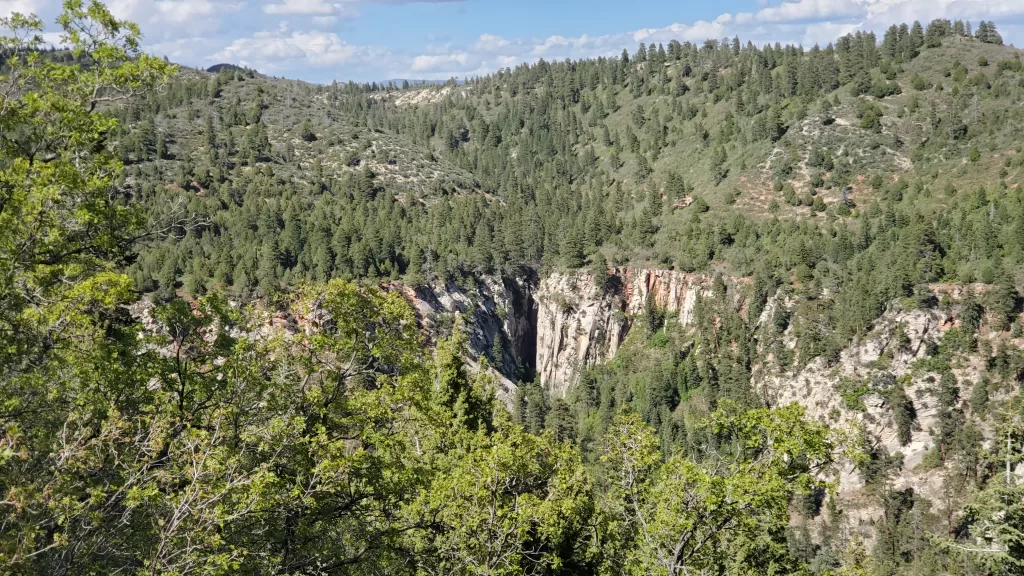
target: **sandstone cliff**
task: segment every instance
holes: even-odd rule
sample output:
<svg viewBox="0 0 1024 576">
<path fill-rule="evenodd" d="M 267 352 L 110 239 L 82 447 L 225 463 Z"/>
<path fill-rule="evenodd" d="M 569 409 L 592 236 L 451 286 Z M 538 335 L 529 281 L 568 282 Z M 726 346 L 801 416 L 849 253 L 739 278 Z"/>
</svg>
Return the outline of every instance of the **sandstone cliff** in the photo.
<svg viewBox="0 0 1024 576">
<path fill-rule="evenodd" d="M 384 288 L 401 292 L 414 307 L 426 337 L 434 343 L 461 323 L 468 337 L 470 369 L 481 370 L 485 364 L 495 378 L 498 398 L 510 406 L 517 390 L 516 381 L 537 377 L 552 398 L 564 396 L 577 384 L 584 368 L 613 359 L 630 330 L 633 318 L 643 315 L 649 301 L 685 326 L 692 324 L 698 299 L 712 296 L 714 279 L 706 275 L 642 268 L 619 268 L 599 287 L 590 273 L 552 274 L 533 284 L 519 280 L 483 278 L 470 285 L 449 284 L 413 288 L 396 282 Z M 893 480 L 895 488 L 911 487 L 934 501 L 942 497 L 942 473 L 923 465 L 937 444 L 939 375 L 919 366 L 955 323 L 954 306 L 912 309 L 893 301 L 867 334 L 849 344 L 829 366 L 820 357 L 800 367 L 780 367 L 766 341 L 776 309 L 792 309 L 797 303 L 780 292 L 768 300 L 756 326 L 757 333 L 763 336 L 751 370 L 751 386 L 769 405 L 778 406 L 796 402 L 806 407 L 808 416 L 841 429 L 863 429 L 883 453 L 899 456 L 903 463 Z M 980 379 L 989 358 L 978 352 L 954 367 L 965 411 L 970 391 Z M 911 401 L 914 417 L 909 439 L 900 437 L 891 402 L 884 391 L 898 383 Z M 299 322 L 288 313 L 269 313 L 265 324 L 257 327 L 254 337 L 299 330 Z M 839 492 L 846 500 L 857 500 L 864 482 L 851 465 L 841 470 Z M 728 296 L 739 311 L 743 309 L 744 279 L 724 278 Z M 1024 340 L 983 331 L 981 338 L 989 350 L 998 344 L 1024 348 Z M 956 302 L 962 295 L 964 287 L 936 285 L 932 291 Z M 133 306 L 133 313 L 154 330 L 148 299 Z M 791 325 L 778 338 L 791 351 L 798 346 Z M 851 506 L 865 520 L 878 515 L 871 506 Z M 992 427 L 980 422 L 985 442 L 992 441 Z M 984 286 L 971 286 L 973 293 L 984 292 Z M 851 395 L 850 389 L 858 387 L 864 392 Z"/>
<path fill-rule="evenodd" d="M 497 396 L 509 405 L 516 389 L 516 382 L 531 373 L 536 341 L 536 313 L 530 287 L 523 281 L 486 277 L 467 287 L 450 282 L 444 285 L 427 285 L 415 289 L 400 283 L 392 283 L 388 289 L 399 290 L 413 306 L 427 337 L 433 342 L 450 334 L 457 321 L 461 321 L 467 334 L 470 357 L 468 361 L 472 369 L 480 369 L 481 359 L 485 359 L 497 381 Z"/>
<path fill-rule="evenodd" d="M 591 274 L 582 272 L 571 275 L 555 273 L 542 280 L 534 296 L 537 303 L 537 331 L 536 368 L 541 383 L 553 397 L 563 397 L 577 382 L 584 367 L 612 359 L 630 328 L 630 318 L 642 314 L 650 300 L 659 308 L 672 315 L 685 327 L 692 322 L 698 295 L 710 295 L 712 278 L 706 275 L 645 268 L 620 268 L 614 270 L 606 286 L 598 288 Z M 728 279 L 726 284 L 737 285 L 740 281 Z"/>
<path fill-rule="evenodd" d="M 942 502 L 944 470 L 934 457 L 939 445 L 940 374 L 930 371 L 925 360 L 937 347 L 945 334 L 956 325 L 956 303 L 963 291 L 961 287 L 935 286 L 932 292 L 948 294 L 954 303 L 951 307 L 910 308 L 900 301 L 892 302 L 867 334 L 847 346 L 833 365 L 828 365 L 819 357 L 802 367 L 779 369 L 769 351 L 762 346 L 752 373 L 752 385 L 773 407 L 797 402 L 806 408 L 808 416 L 838 429 L 861 430 L 880 453 L 895 456 L 903 464 L 894 471 L 892 487 L 897 490 L 909 488 L 934 502 Z M 985 365 L 991 358 L 988 351 L 1002 345 L 1020 348 L 1024 343 L 1021 339 L 983 329 L 979 336 L 979 350 L 955 363 L 952 369 L 959 386 L 959 406 L 977 426 L 984 444 L 992 443 L 994 434 L 990 419 L 973 413 L 969 400 L 975 386 L 984 386 Z M 882 511 L 863 492 L 863 478 L 848 462 L 840 471 L 838 491 L 852 526 L 876 519 Z M 902 387 L 912 407 L 913 420 L 907 442 L 900 441 L 892 398 L 885 392 L 894 386 Z M 777 307 L 793 305 L 778 296 L 770 299 L 759 321 L 763 328 Z M 784 345 L 792 350 L 797 344 L 790 326 L 782 336 Z M 1016 390 L 1004 389 L 993 393 L 993 399 L 1004 398 Z M 1024 465 L 1014 470 L 1018 477 L 1024 477 Z"/>
<path fill-rule="evenodd" d="M 903 463 L 893 480 L 895 488 L 911 487 L 936 502 L 942 495 L 942 472 L 927 468 L 927 455 L 935 450 L 939 426 L 938 415 L 939 374 L 930 372 L 917 363 L 932 351 L 955 322 L 954 307 L 909 308 L 902 302 L 892 302 L 867 334 L 847 346 L 831 366 L 819 358 L 801 367 L 779 369 L 768 347 L 762 346 L 752 367 L 752 387 L 773 407 L 796 402 L 806 407 L 809 416 L 836 427 L 862 429 L 880 452 L 899 457 Z M 591 274 L 553 274 L 543 279 L 533 294 L 537 308 L 536 333 L 536 375 L 552 397 L 564 396 L 577 383 L 584 367 L 613 359 L 631 327 L 631 319 L 643 314 L 649 299 L 684 326 L 691 325 L 698 296 L 711 297 L 712 277 L 666 270 L 625 268 L 615 270 L 607 289 L 598 289 Z M 850 464 L 841 471 L 839 493 L 864 521 L 877 516 L 878 511 L 861 502 L 862 477 Z M 914 417 L 908 443 L 901 442 L 892 404 L 884 389 L 899 384 L 911 401 Z M 966 399 L 984 371 L 985 357 L 976 355 L 953 368 L 960 385 L 963 409 L 969 412 Z M 763 333 L 777 307 L 792 308 L 796 302 L 777 296 L 769 299 L 756 329 Z M 742 311 L 745 279 L 724 278 L 730 299 Z M 961 287 L 933 285 L 936 295 L 948 295 L 954 303 L 963 295 Z M 793 351 L 797 343 L 790 326 L 782 336 L 785 346 Z M 994 345 L 1007 334 L 983 333 L 981 338 Z M 992 438 L 992 430 L 983 423 L 982 432 L 988 443 Z M 868 390 L 864 395 L 851 394 L 850 388 L 859 386 Z M 1018 347 L 1024 345 L 1020 339 L 1010 339 L 1005 344 Z M 977 294 L 985 289 L 975 285 L 971 290 Z"/>
<path fill-rule="evenodd" d="M 597 287 L 592 277 L 584 273 L 569 276 L 556 273 L 542 280 L 535 296 L 537 304 L 536 347 L 536 371 L 541 383 L 552 397 L 563 397 L 577 382 L 582 369 L 595 363 L 611 359 L 616 352 L 629 327 L 622 298 L 614 291 Z"/>
</svg>

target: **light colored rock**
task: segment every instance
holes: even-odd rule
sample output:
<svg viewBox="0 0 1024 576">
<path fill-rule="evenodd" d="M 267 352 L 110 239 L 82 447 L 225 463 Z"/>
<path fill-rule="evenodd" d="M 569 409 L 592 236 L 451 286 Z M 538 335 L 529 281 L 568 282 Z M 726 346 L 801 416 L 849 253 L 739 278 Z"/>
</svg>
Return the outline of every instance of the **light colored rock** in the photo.
<svg viewBox="0 0 1024 576">
<path fill-rule="evenodd" d="M 450 283 L 413 289 L 398 282 L 384 288 L 401 292 L 412 303 L 427 338 L 433 342 L 451 330 L 455 316 L 463 317 L 469 350 L 468 366 L 473 371 L 484 370 L 483 358 L 491 358 L 495 340 L 501 340 L 502 358 L 486 368 L 493 376 L 498 398 L 510 405 L 517 391 L 516 381 L 533 372 L 552 398 L 563 397 L 578 383 L 582 372 L 588 366 L 613 359 L 631 327 L 631 318 L 642 316 L 649 301 L 670 314 L 684 327 L 692 324 L 699 298 L 711 296 L 714 281 L 710 275 L 644 268 L 613 269 L 612 289 L 599 289 L 588 272 L 552 273 L 535 284 L 485 277 L 469 288 Z M 903 467 L 892 480 L 895 488 L 912 487 L 920 494 L 936 502 L 941 502 L 943 470 L 924 470 L 919 466 L 936 444 L 939 375 L 911 371 L 913 363 L 924 356 L 928 344 L 937 342 L 956 320 L 948 311 L 905 309 L 893 302 L 866 335 L 849 344 L 831 367 L 818 358 L 797 369 L 779 370 L 766 344 L 762 344 L 751 368 L 751 387 L 773 407 L 797 402 L 806 408 L 808 416 L 836 429 L 862 429 L 886 452 L 903 456 Z M 881 394 L 869 394 L 861 398 L 864 408 L 846 406 L 839 389 L 842 382 L 877 378 L 900 380 L 915 407 L 916 419 L 909 444 L 901 445 L 892 411 Z M 858 471 L 846 462 L 839 471 L 839 496 L 852 521 L 871 521 L 882 512 L 863 492 L 863 481 Z M 274 333 L 292 333 L 303 328 L 303 319 L 269 312 L 250 337 L 264 337 Z M 781 291 L 767 300 L 756 329 L 766 337 L 777 309 L 791 310 L 797 303 Z M 963 402 L 983 370 L 984 359 L 976 357 L 956 367 Z M 745 278 L 723 278 L 732 303 L 742 312 Z M 143 300 L 132 311 L 150 330 L 158 329 L 150 314 L 151 304 Z M 956 285 L 933 285 L 932 291 L 958 300 L 964 288 Z M 782 336 L 783 345 L 793 351 L 798 345 L 791 325 Z M 986 446 L 993 441 L 992 430 L 981 421 Z M 898 346 L 896 335 L 901 330 L 907 335 L 903 346 Z M 985 287 L 973 286 L 972 293 L 982 293 Z M 1024 477 L 1024 464 L 1013 472 Z"/>
<path fill-rule="evenodd" d="M 433 342 L 440 337 L 444 337 L 454 324 L 454 316 L 461 316 L 465 321 L 464 328 L 468 336 L 469 368 L 479 371 L 482 367 L 481 359 L 486 358 L 497 385 L 497 397 L 510 406 L 517 389 L 518 370 L 528 368 L 517 365 L 517 359 L 532 356 L 535 344 L 533 302 L 530 288 L 524 282 L 485 277 L 468 290 L 455 284 L 425 286 L 415 289 L 397 282 L 388 285 L 387 289 L 399 291 L 412 304 L 426 336 Z M 500 359 L 492 358 L 496 338 L 501 341 L 502 354 Z"/>
<path fill-rule="evenodd" d="M 630 329 L 630 318 L 643 314 L 648 301 L 652 300 L 661 309 L 674 316 L 684 327 L 692 323 L 698 297 L 710 295 L 713 278 L 709 275 L 643 268 L 620 268 L 612 271 L 618 289 L 603 291 L 597 288 L 591 275 L 582 271 L 571 275 L 555 273 L 543 279 L 534 295 L 538 308 L 536 329 L 537 333 L 536 368 L 541 383 L 553 397 L 563 397 L 579 380 L 581 372 L 587 367 L 613 357 Z M 734 302 L 739 303 L 739 291 L 734 289 L 742 280 L 724 278 Z"/>
<path fill-rule="evenodd" d="M 629 314 L 639 315 L 643 313 L 649 298 L 653 298 L 654 303 L 660 308 L 670 313 L 676 314 L 681 325 L 686 326 L 692 322 L 698 295 L 708 296 L 712 279 L 706 275 L 651 269 L 640 269 L 636 270 L 624 269 L 620 273 L 625 278 L 627 307 Z"/>
<path fill-rule="evenodd" d="M 796 402 L 805 407 L 808 416 L 838 428 L 863 429 L 889 454 L 902 454 L 903 466 L 893 479 L 894 487 L 912 487 L 920 494 L 935 501 L 941 497 L 942 472 L 915 469 L 938 441 L 932 434 L 938 430 L 937 403 L 938 374 L 912 373 L 911 366 L 914 361 L 925 356 L 926 343 L 938 341 L 950 325 L 950 316 L 938 310 L 902 310 L 894 304 L 876 322 L 871 332 L 841 352 L 838 362 L 833 366 L 826 366 L 820 358 L 795 371 L 779 371 L 762 361 L 753 371 L 752 384 L 758 391 L 765 391 L 772 404 L 777 406 Z M 916 419 L 909 444 L 900 444 L 891 409 L 879 394 L 868 394 L 861 399 L 867 409 L 852 409 L 845 405 L 838 386 L 845 379 L 860 380 L 882 377 L 905 378 L 911 379 L 904 389 L 914 404 Z M 840 475 L 839 496 L 846 500 L 855 499 L 864 485 L 860 477 L 853 469 L 844 469 Z M 956 371 L 964 398 L 981 375 L 977 367 L 969 366 Z M 895 335 L 901 325 L 910 342 L 899 350 L 896 346 Z M 766 323 L 773 308 L 782 304 L 774 297 L 768 303 L 760 321 Z"/>
<path fill-rule="evenodd" d="M 614 357 L 628 329 L 628 321 L 623 313 L 624 301 L 618 295 L 601 293 L 589 274 L 581 273 L 570 276 L 555 273 L 541 281 L 535 296 L 537 304 L 536 344 L 536 371 L 541 383 L 553 397 L 563 397 L 578 381 L 582 368 Z"/>
</svg>

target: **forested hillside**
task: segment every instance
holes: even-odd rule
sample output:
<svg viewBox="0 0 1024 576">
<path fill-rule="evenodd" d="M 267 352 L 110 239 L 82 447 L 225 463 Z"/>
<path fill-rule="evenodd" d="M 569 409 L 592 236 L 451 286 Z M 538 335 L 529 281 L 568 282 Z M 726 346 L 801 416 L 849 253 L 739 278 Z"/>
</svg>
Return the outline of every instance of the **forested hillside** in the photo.
<svg viewBox="0 0 1024 576">
<path fill-rule="evenodd" d="M 179 68 L 139 50 L 139 28 L 114 18 L 99 1 L 66 0 L 64 50 L 43 50 L 38 19 L 17 16 L 0 22 L 11 33 L 0 48 L 0 574 L 789 574 L 838 575 L 1018 574 L 1022 569 L 1023 341 L 1019 288 L 1024 280 L 1024 194 L 1021 190 L 1024 71 L 1018 49 L 1004 46 L 995 24 L 937 21 L 845 36 L 825 47 L 757 46 L 738 40 L 637 47 L 614 58 L 525 65 L 465 82 L 431 86 L 311 85 L 222 64 L 207 72 Z M 539 375 L 538 358 L 569 364 Z M 510 379 L 508 403 L 495 399 L 502 377 Z"/>
<path fill-rule="evenodd" d="M 122 122 L 116 143 L 129 180 L 157 215 L 173 207 L 204 216 L 205 225 L 181 232 L 168 245 L 148 251 L 131 273 L 140 286 L 170 294 L 176 280 L 194 295 L 216 286 L 244 295 L 314 279 L 410 276 L 413 280 L 484 273 L 519 274 L 523 269 L 641 261 L 686 270 L 724 269 L 750 276 L 761 260 L 771 275 L 783 279 L 803 264 L 826 280 L 871 247 L 895 216 L 930 228 L 944 258 L 922 276 L 884 279 L 885 297 L 938 277 L 971 282 L 998 267 L 986 250 L 965 258 L 948 246 L 951 223 L 970 222 L 978 203 L 1013 202 L 1001 190 L 1014 186 L 1020 167 L 1013 135 L 1020 125 L 1021 67 L 1017 50 L 1004 47 L 988 22 L 971 38 L 963 23 L 936 22 L 923 31 L 919 25 L 890 28 L 879 43 L 873 34 L 848 35 L 825 49 L 709 43 L 644 48 L 620 58 L 518 67 L 467 84 L 411 90 L 351 85 L 313 86 L 229 70 L 218 75 L 182 73 L 164 90 L 116 111 Z M 824 247 L 834 242 L 840 255 L 826 257 Z M 1004 223 L 1017 216 L 1008 206 Z"/>
</svg>

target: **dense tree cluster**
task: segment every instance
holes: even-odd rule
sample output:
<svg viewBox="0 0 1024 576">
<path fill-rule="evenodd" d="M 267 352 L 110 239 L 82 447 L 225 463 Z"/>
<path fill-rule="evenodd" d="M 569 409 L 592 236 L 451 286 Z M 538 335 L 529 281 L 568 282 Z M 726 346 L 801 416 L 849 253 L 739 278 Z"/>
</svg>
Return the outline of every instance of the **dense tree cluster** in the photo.
<svg viewBox="0 0 1024 576">
<path fill-rule="evenodd" d="M 169 298 L 178 290 L 195 297 L 214 289 L 241 296 L 266 295 L 309 280 L 403 277 L 414 284 L 481 274 L 521 276 L 528 270 L 646 261 L 694 272 L 724 267 L 738 277 L 760 273 L 776 284 L 810 285 L 817 314 L 839 317 L 838 343 L 861 331 L 891 298 L 912 295 L 916 285 L 942 280 L 973 282 L 1014 270 L 1021 260 L 1019 190 L 1005 182 L 982 187 L 970 178 L 938 177 L 939 158 L 958 152 L 978 161 L 1018 119 L 982 105 L 1020 91 L 1020 60 L 1001 60 L 998 75 L 976 83 L 960 61 L 941 71 L 916 67 L 922 51 L 980 47 L 964 22 L 891 26 L 880 43 L 870 32 L 849 35 L 822 49 L 710 42 L 644 47 L 618 58 L 520 66 L 459 86 L 418 90 L 439 95 L 422 106 L 398 105 L 396 87 L 341 85 L 318 87 L 270 82 L 249 72 L 226 70 L 215 76 L 182 75 L 165 90 L 121 111 L 118 150 L 129 165 L 128 177 L 157 223 L 196 214 L 191 225 L 175 226 L 169 241 L 151 245 L 128 271 L 138 288 Z M 853 154 L 854 140 L 797 141 L 790 128 L 821 118 L 820 131 L 832 129 L 839 109 L 853 115 L 872 147 Z M 887 149 L 910 155 L 916 169 L 895 178 L 869 161 L 871 151 Z M 470 175 L 455 186 L 400 171 L 423 170 L 421 163 L 440 163 Z M 382 134 L 398 137 L 429 159 L 401 159 L 383 149 Z M 777 199 L 754 206 L 748 180 L 767 177 Z M 911 91 L 952 87 L 927 105 Z M 814 297 L 814 290 L 857 294 L 850 298 Z M 759 155 L 771 156 L 766 170 L 745 163 Z M 1016 156 L 1006 158 L 1004 173 L 1020 167 Z M 799 183 L 805 165 L 810 183 Z"/>
<path fill-rule="evenodd" d="M 723 458 L 709 451 L 702 458 L 662 460 L 650 442 L 651 430 L 624 412 L 606 436 L 602 459 L 607 487 L 599 492 L 574 445 L 516 425 L 495 401 L 486 372 L 473 375 L 464 362 L 463 342 L 458 332 L 431 355 L 423 346 L 412 309 L 400 295 L 336 280 L 295 291 L 285 308 L 295 325 L 260 334 L 267 308 L 233 306 L 217 293 L 191 300 L 173 298 L 140 312 L 144 322 L 126 312 L 135 299 L 121 267 L 132 258 L 141 205 L 117 194 L 112 176 L 122 169 L 106 142 L 117 122 L 95 110 L 103 101 L 133 97 L 162 83 L 174 69 L 138 51 L 138 28 L 114 18 L 101 3 L 67 0 L 59 22 L 88 67 L 40 57 L 37 19 L 16 15 L 0 24 L 20 35 L 2 41 L 13 52 L 2 75 L 4 108 L 25 112 L 3 117 L 4 128 L 20 138 L 5 141 L 0 178 L 5 219 L 0 238 L 6 268 L 0 295 L 0 489 L 0 565 L 10 573 L 291 574 L 578 574 L 640 572 L 674 574 L 736 567 L 761 571 L 796 566 L 779 531 L 751 540 L 763 524 L 785 526 L 791 495 L 824 485 L 814 474 L 832 464 L 836 440 L 824 426 L 806 421 L 800 408 L 748 412 L 724 409 L 707 420 L 708 433 L 745 447 Z M 665 498 L 666 488 L 695 490 L 699 499 Z"/>
<path fill-rule="evenodd" d="M 0 567 L 10 573 L 291 574 L 1013 574 L 1021 564 L 1021 489 L 1008 471 L 1023 459 L 1024 409 L 1017 395 L 1024 359 L 1006 340 L 1020 335 L 1018 273 L 1024 260 L 1024 196 L 1014 180 L 1022 157 L 1004 142 L 1020 118 L 998 104 L 1022 93 L 1021 62 L 1004 51 L 995 24 L 939 21 L 846 36 L 824 48 L 743 45 L 739 40 L 645 46 L 616 58 L 519 66 L 460 86 L 302 85 L 227 66 L 212 74 L 183 71 L 139 51 L 137 26 L 117 20 L 98 1 L 67 0 L 60 21 L 72 50 L 40 50 L 41 21 L 18 16 L 0 23 L 17 36 L 2 39 L 0 159 Z M 698 298 L 692 327 L 683 330 L 650 300 L 615 361 L 588 369 L 568 398 L 550 398 L 538 382 L 523 382 L 506 411 L 486 370 L 471 370 L 459 325 L 431 351 L 425 346 L 412 310 L 398 294 L 353 281 L 401 278 L 412 284 L 589 266 L 602 289 L 615 290 L 608 263 L 650 262 L 712 276 L 710 296 Z M 827 367 L 890 306 L 955 309 L 956 323 L 915 367 L 934 381 L 937 444 L 921 465 L 943 467 L 946 502 L 934 503 L 892 481 L 900 463 L 867 435 L 845 435 L 808 419 L 797 405 L 771 409 L 765 391 L 750 386 L 753 367 L 767 358 L 780 370 L 821 359 Z M 829 488 L 844 448 L 881 511 L 870 548 L 850 535 Z M 906 445 L 920 422 L 907 381 L 882 373 L 836 385 L 848 407 L 876 393 Z M 872 150 L 907 156 L 912 168 L 892 173 L 872 166 Z M 984 358 L 984 380 L 970 384 L 958 377 L 959 362 L 971 353 Z M 955 302 L 936 298 L 929 283 L 979 284 Z M 987 418 L 998 442 L 984 442 L 980 419 Z M 398 103 L 413 90 L 427 96 L 419 105 Z M 907 334 L 896 329 L 890 346 L 907 346 Z M 763 207 L 750 198 L 759 191 L 773 196 Z M 802 134 L 819 134 L 807 151 Z M 498 340 L 490 361 L 503 362 Z"/>
<path fill-rule="evenodd" d="M 578 449 L 547 434 L 530 434 L 497 405 L 487 375 L 469 373 L 460 333 L 425 354 L 412 309 L 400 295 L 337 280 L 296 291 L 286 308 L 298 327 L 258 335 L 266 308 L 233 306 L 217 293 L 191 301 L 173 297 L 142 312 L 146 325 L 124 312 L 134 297 L 119 267 L 131 258 L 140 205 L 112 194 L 120 164 L 104 144 L 116 121 L 93 111 L 104 99 L 132 97 L 162 83 L 174 70 L 137 50 L 138 28 L 114 18 L 102 4 L 69 0 L 58 22 L 89 66 L 59 64 L 35 51 L 40 20 L 16 15 L 0 25 L 23 35 L 3 40 L 12 53 L 3 76 L 5 109 L 25 112 L 3 117 L 4 129 L 20 136 L 5 143 L 1 175 L 5 224 L 0 237 L 6 267 L 0 309 L 0 387 L 2 394 L 0 449 L 0 559 L 4 572 L 28 574 L 81 573 L 220 574 L 577 574 L 724 569 L 737 557 L 773 541 L 745 541 L 764 522 L 784 526 L 790 495 L 821 485 L 812 473 L 833 460 L 834 440 L 823 426 L 806 421 L 800 409 L 719 412 L 706 423 L 716 435 L 747 447 L 728 457 L 661 461 L 648 442 L 650 430 L 625 413 L 621 429 L 608 431 L 603 459 L 610 485 L 599 498 Z M 776 532 L 773 556 L 742 564 L 749 568 L 795 565 Z M 665 486 L 694 487 L 700 500 L 664 499 Z M 711 511 L 717 516 L 713 526 L 697 522 Z"/>
</svg>

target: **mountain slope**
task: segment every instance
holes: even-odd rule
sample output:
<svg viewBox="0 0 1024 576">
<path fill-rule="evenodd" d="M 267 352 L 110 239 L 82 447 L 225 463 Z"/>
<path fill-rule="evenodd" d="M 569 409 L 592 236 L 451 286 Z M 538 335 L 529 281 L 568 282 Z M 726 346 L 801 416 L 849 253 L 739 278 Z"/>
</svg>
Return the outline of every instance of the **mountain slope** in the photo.
<svg viewBox="0 0 1024 576">
<path fill-rule="evenodd" d="M 61 21 L 106 50 L 34 54 L 33 40 L 4 40 L 17 49 L 0 75 L 11 87 L 0 171 L 0 248 L 9 264 L 0 278 L 1 483 L 6 486 L 0 556 L 27 573 L 188 572 L 407 574 L 453 572 L 565 574 L 1016 574 L 1021 564 L 1022 442 L 1024 194 L 1017 180 L 1022 66 L 986 21 L 971 38 L 963 21 L 893 26 L 882 39 L 860 32 L 823 49 L 709 42 L 640 48 L 617 58 L 523 66 L 468 83 L 402 90 L 376 85 L 313 86 L 235 69 L 181 73 L 166 87 L 107 110 L 119 124 L 96 112 L 93 94 L 125 92 L 125 77 L 147 88 L 171 71 L 165 62 L 138 53 L 134 31 L 93 2 L 86 13 L 73 1 Z M 10 69 L 32 80 L 22 85 L 5 76 Z"/>
</svg>

